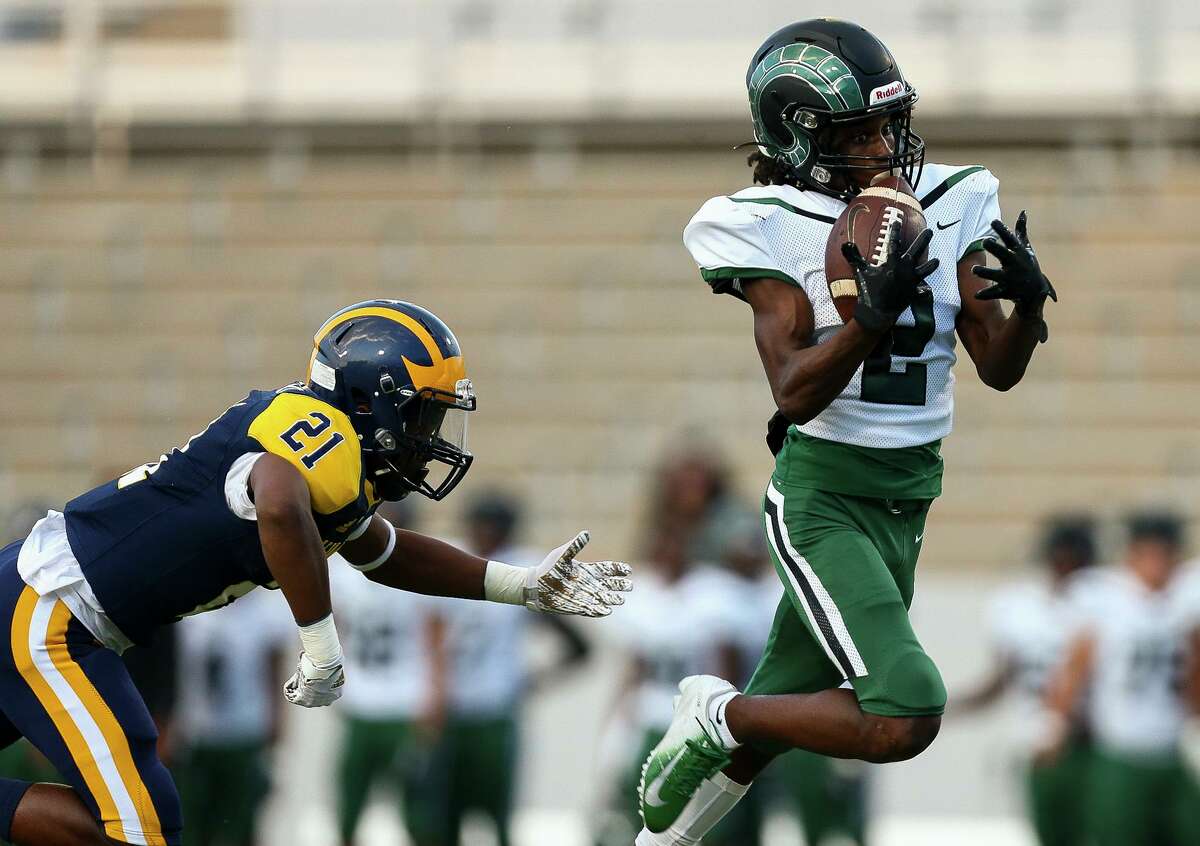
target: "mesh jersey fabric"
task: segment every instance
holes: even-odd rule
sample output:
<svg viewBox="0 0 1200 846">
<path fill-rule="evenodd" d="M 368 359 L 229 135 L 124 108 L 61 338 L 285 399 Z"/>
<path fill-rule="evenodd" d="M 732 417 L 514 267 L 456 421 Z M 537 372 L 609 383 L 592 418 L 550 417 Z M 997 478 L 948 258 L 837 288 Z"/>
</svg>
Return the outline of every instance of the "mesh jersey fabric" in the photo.
<svg viewBox="0 0 1200 846">
<path fill-rule="evenodd" d="M 906 310 L 897 321 L 897 339 L 906 333 L 908 345 L 897 345 L 889 359 L 866 363 L 871 375 L 865 381 L 861 366 L 842 393 L 814 419 L 797 427 L 801 432 L 821 439 L 874 448 L 900 448 L 926 444 L 943 438 L 952 429 L 956 320 L 961 307 L 956 262 L 991 234 L 990 222 L 1000 217 L 997 179 L 983 167 L 927 164 L 914 191 L 924 206 L 928 225 L 935 231 L 928 255 L 940 259 L 940 267 L 926 280 L 932 290 L 932 303 Z M 742 280 L 765 277 L 780 279 L 803 289 L 814 309 L 814 343 L 827 343 L 843 326 L 826 282 L 824 263 L 826 241 L 834 223 L 847 204 L 831 197 L 786 186 L 757 186 L 707 201 L 684 229 L 684 242 L 713 291 L 743 298 Z M 928 339 L 915 355 L 901 355 L 917 336 Z"/>
</svg>

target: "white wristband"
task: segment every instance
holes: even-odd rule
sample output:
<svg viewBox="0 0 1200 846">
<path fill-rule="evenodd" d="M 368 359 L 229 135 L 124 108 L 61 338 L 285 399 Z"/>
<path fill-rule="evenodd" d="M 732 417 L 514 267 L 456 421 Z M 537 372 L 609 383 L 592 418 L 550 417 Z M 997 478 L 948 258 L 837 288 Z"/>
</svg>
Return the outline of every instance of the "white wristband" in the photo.
<svg viewBox="0 0 1200 846">
<path fill-rule="evenodd" d="M 486 600 L 499 603 L 518 605 L 524 605 L 529 568 L 509 565 L 498 561 L 488 560 L 484 581 L 484 594 Z"/>
<path fill-rule="evenodd" d="M 340 664 L 342 660 L 342 650 L 334 622 L 332 612 L 324 618 L 312 624 L 298 627 L 303 650 L 317 668 L 326 668 Z"/>
<path fill-rule="evenodd" d="M 352 564 L 350 565 L 360 572 L 366 573 L 377 568 L 387 561 L 395 549 L 397 538 L 394 526 L 389 521 L 383 520 L 389 532 L 389 538 L 384 550 L 377 558 L 365 564 L 359 565 Z"/>
</svg>

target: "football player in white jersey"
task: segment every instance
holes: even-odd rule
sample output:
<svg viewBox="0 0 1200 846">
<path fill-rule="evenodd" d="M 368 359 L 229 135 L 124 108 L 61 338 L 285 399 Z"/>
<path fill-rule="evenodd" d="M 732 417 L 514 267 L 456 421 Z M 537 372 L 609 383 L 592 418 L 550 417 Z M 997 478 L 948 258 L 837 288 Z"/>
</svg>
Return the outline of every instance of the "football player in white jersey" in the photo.
<svg viewBox="0 0 1200 846">
<path fill-rule="evenodd" d="M 1069 731 L 1061 741 L 1060 752 L 1051 758 L 1036 755 L 1060 724 L 1055 714 L 1046 707 L 1047 684 L 1066 660 L 1067 650 L 1079 627 L 1073 605 L 1076 590 L 1085 590 L 1095 556 L 1094 522 L 1087 516 L 1062 516 L 1048 520 L 1040 551 L 1046 574 L 1008 585 L 994 595 L 988 605 L 987 619 L 994 661 L 990 676 L 974 690 L 956 699 L 951 714 L 960 716 L 988 707 L 1010 692 L 1019 711 L 1016 744 L 1024 773 L 1027 809 L 1040 846 L 1085 846 L 1087 838 L 1082 794 L 1079 788 L 1086 776 L 1090 750 L 1085 725 L 1077 712 L 1068 723 Z"/>
<path fill-rule="evenodd" d="M 730 593 L 734 577 L 691 559 L 694 537 L 690 531 L 659 524 L 647 541 L 646 562 L 639 572 L 639 588 L 623 609 L 623 625 L 609 632 L 629 661 L 618 703 L 619 718 L 636 737 L 636 743 L 621 749 L 622 762 L 614 762 L 621 788 L 614 807 L 595 836 L 596 844 L 628 844 L 640 826 L 634 795 L 642 761 L 670 723 L 672 698 L 680 676 L 715 670 L 724 663 L 721 647 L 734 641 L 740 609 L 736 603 L 747 596 Z"/>
<path fill-rule="evenodd" d="M 777 31 L 753 54 L 746 79 L 758 152 L 753 157 L 755 186 L 706 202 L 685 229 L 684 241 L 711 288 L 749 303 L 756 342 L 779 413 L 771 439 L 780 450 L 764 502 L 764 524 L 775 565 L 787 592 L 766 650 L 744 696 L 720 678 L 701 676 L 683 681 L 672 725 L 648 759 L 639 788 L 644 825 L 637 846 L 694 845 L 737 800 L 773 755 L 790 748 L 879 762 L 908 759 L 926 748 L 938 731 L 946 696 L 940 674 L 919 643 L 907 617 L 928 505 L 941 491 L 940 440 L 950 432 L 956 335 L 986 385 L 1007 391 L 1020 381 L 1037 345 L 1047 337 L 1042 304 L 1055 294 L 1029 245 L 1024 213 L 1012 232 L 999 221 L 998 182 L 985 168 L 926 164 L 924 143 L 910 128 L 916 94 L 887 48 L 865 29 L 847 22 L 814 18 Z M 843 249 L 854 268 L 859 295 L 852 320 L 842 323 L 824 274 L 825 245 L 834 222 L 849 201 L 879 173 L 904 174 L 932 225 L 902 254 L 893 237 L 881 263 L 869 266 L 852 246 Z M 987 251 L 999 260 L 1000 268 L 983 268 Z M 1007 317 L 998 299 L 1016 303 Z"/>
<path fill-rule="evenodd" d="M 189 694 L 179 699 L 171 740 L 181 744 L 177 776 L 185 818 L 189 820 L 188 843 L 203 846 L 222 843 L 232 846 L 250 846 L 255 843 L 258 813 L 270 790 L 269 756 L 281 733 L 282 701 L 274 692 L 293 649 L 294 623 L 283 607 L 264 592 L 253 592 L 234 604 L 209 614 L 190 616 L 179 624 L 178 686 Z M 246 638 L 246 632 L 255 632 L 255 638 Z M 387 593 L 408 596 L 394 590 Z"/>
<path fill-rule="evenodd" d="M 485 816 L 494 828 L 497 846 L 509 846 L 513 839 L 512 814 L 523 753 L 520 726 L 527 698 L 535 691 L 560 680 L 589 661 L 590 647 L 577 630 L 560 617 L 548 618 L 538 627 L 557 643 L 553 660 L 532 662 L 528 653 L 532 629 L 525 614 L 510 614 L 507 609 L 481 612 L 467 603 L 442 601 L 439 612 L 446 624 L 447 682 L 447 720 L 442 742 L 437 750 L 434 771 L 445 774 L 446 784 L 437 827 L 445 843 L 458 844 L 465 817 L 473 813 Z M 537 553 L 516 543 L 522 531 L 523 505 L 516 496 L 498 489 L 478 491 L 467 506 L 464 548 L 487 559 L 523 562 Z"/>
<path fill-rule="evenodd" d="M 1180 573 L 1183 524 L 1172 514 L 1147 512 L 1129 519 L 1129 542 L 1124 564 L 1097 577 L 1076 593 L 1082 628 L 1051 691 L 1050 701 L 1060 717 L 1063 737 L 1071 714 L 1087 694 L 1085 708 L 1096 748 L 1084 786 L 1089 828 L 1094 846 L 1129 846 L 1133 844 L 1200 844 L 1200 792 L 1195 773 L 1189 773 L 1180 744 L 1190 714 L 1194 718 L 1200 681 L 1200 596 Z"/>
<path fill-rule="evenodd" d="M 403 797 L 403 823 L 408 839 L 417 846 L 432 846 L 443 842 L 439 811 L 444 803 L 445 779 L 431 764 L 446 716 L 448 662 L 445 645 L 445 626 L 439 611 L 448 601 L 389 589 L 364 579 L 337 556 L 331 559 L 330 576 L 338 627 L 346 631 L 345 666 L 361 682 L 348 688 L 338 704 L 345 723 L 337 770 L 338 826 L 342 846 L 352 845 L 372 787 L 382 781 Z M 394 508 L 387 516 L 394 524 L 407 528 L 408 513 Z"/>
</svg>

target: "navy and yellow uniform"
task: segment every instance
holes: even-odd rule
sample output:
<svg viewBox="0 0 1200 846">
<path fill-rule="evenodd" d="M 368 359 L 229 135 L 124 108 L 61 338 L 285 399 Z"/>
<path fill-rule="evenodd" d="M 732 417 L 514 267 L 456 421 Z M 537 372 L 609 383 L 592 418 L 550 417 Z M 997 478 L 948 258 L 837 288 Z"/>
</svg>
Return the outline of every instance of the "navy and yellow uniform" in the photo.
<svg viewBox="0 0 1200 846">
<path fill-rule="evenodd" d="M 230 602 L 259 585 L 272 586 L 272 577 L 263 555 L 247 483 L 255 459 L 266 452 L 281 456 L 295 466 L 307 481 L 315 521 L 329 555 L 365 527 L 379 502 L 364 471 L 359 439 L 347 415 L 298 383 L 275 391 L 254 391 L 211 423 L 207 429 L 155 463 L 140 467 L 69 502 L 61 515 L 53 511 L 33 529 L 29 537 L 0 551 L 0 620 L 7 646 L 0 650 L 0 748 L 24 735 L 39 748 L 86 802 L 110 838 L 125 843 L 167 846 L 179 844 L 182 825 L 178 796 L 170 775 L 156 756 L 156 729 L 117 652 L 130 643 L 144 642 L 156 627 Z"/>
<path fill-rule="evenodd" d="M 257 586 L 272 584 L 254 521 L 238 515 L 230 503 L 240 492 L 226 490 L 238 460 L 266 452 L 285 458 L 302 473 L 308 484 L 315 520 L 328 554 L 335 552 L 374 511 L 379 502 L 364 475 L 358 439 L 347 416 L 298 384 L 275 391 L 255 391 L 215 420 L 205 431 L 155 464 L 141 468 L 68 502 L 65 511 L 67 535 L 89 585 L 112 622 L 134 642 L 141 642 L 153 628 L 193 613 L 220 607 Z"/>
</svg>

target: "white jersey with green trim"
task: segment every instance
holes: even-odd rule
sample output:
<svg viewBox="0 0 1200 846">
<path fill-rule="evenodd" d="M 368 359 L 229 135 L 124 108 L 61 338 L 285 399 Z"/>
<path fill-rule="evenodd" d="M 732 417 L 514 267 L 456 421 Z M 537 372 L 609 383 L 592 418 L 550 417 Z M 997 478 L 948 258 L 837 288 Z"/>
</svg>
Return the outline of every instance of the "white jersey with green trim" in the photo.
<svg viewBox="0 0 1200 846">
<path fill-rule="evenodd" d="M 215 611 L 183 618 L 179 625 L 178 668 L 179 689 L 187 693 L 179 699 L 176 728 L 187 742 L 195 744 L 266 743 L 272 727 L 273 708 L 279 693 L 272 658 L 281 651 L 288 662 L 293 661 L 300 646 L 294 621 L 283 596 L 277 591 L 255 590 L 233 603 Z"/>
<path fill-rule="evenodd" d="M 1150 591 L 1124 567 L 1102 573 L 1077 594 L 1078 608 L 1084 627 L 1094 639 L 1093 665 L 1088 712 L 1090 726 L 1099 745 L 1110 752 L 1137 756 L 1170 754 L 1176 747 L 1187 712 L 1183 695 L 1184 675 L 1191 635 L 1200 624 L 1200 594 L 1193 575 L 1183 572 L 1161 591 Z"/>
<path fill-rule="evenodd" d="M 394 589 L 371 581 L 349 566 L 341 556 L 330 557 L 330 577 L 335 621 L 343 643 L 346 680 L 343 697 L 338 704 L 341 711 L 351 717 L 369 720 L 411 720 L 419 718 L 431 702 L 432 667 L 426 627 L 437 606 L 433 598 Z"/>
<path fill-rule="evenodd" d="M 529 663 L 527 649 L 531 614 L 520 606 L 487 602 L 481 603 L 450 599 L 441 601 L 440 612 L 447 623 L 446 645 L 450 663 L 449 678 L 449 704 L 452 714 L 457 718 L 482 720 L 515 716 L 527 689 Z M 486 557 L 520 566 L 534 566 L 540 562 L 542 554 L 531 548 L 508 546 L 490 552 Z"/>
<path fill-rule="evenodd" d="M 641 674 L 631 699 L 633 723 L 641 730 L 663 730 L 669 725 L 679 681 L 685 676 L 716 672 L 715 651 L 731 627 L 731 615 L 737 612 L 730 604 L 729 577 L 709 566 L 699 566 L 670 583 L 653 570 L 639 571 L 639 584 L 621 611 L 621 625 L 610 632 L 615 641 L 638 662 Z"/>
<path fill-rule="evenodd" d="M 1064 662 L 1072 639 L 1079 634 L 1080 621 L 1075 604 L 1075 587 L 1087 579 L 1078 579 L 1057 591 L 1048 578 L 1026 580 L 1006 586 L 997 592 L 988 603 L 986 617 L 992 648 L 1011 668 L 1019 721 L 1016 739 L 1027 751 L 1045 740 L 1044 730 L 1050 717 L 1045 701 L 1048 684 Z"/>
<path fill-rule="evenodd" d="M 928 256 L 940 259 L 940 267 L 928 279 L 932 296 L 920 300 L 898 317 L 890 356 L 870 356 L 838 397 L 811 421 L 797 427 L 812 437 L 866 447 L 899 448 L 927 444 L 948 435 L 952 427 L 956 321 L 961 305 L 956 269 L 958 261 L 991 234 L 990 222 L 1000 217 L 997 180 L 986 168 L 926 164 L 915 190 L 933 234 Z M 812 304 L 815 320 L 814 343 L 827 343 L 842 326 L 825 275 L 825 248 L 832 226 L 847 204 L 826 195 L 785 186 L 757 186 L 706 201 L 684 230 L 684 242 L 713 291 L 743 298 L 742 279 L 776 278 L 803 289 Z"/>
</svg>

